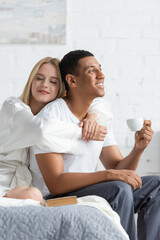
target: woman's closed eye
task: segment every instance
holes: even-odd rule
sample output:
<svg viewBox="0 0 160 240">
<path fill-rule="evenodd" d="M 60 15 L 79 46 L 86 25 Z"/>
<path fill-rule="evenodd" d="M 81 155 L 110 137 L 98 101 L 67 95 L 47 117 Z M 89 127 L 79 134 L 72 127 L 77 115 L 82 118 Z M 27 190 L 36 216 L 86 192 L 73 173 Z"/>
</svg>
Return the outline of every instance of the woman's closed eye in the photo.
<svg viewBox="0 0 160 240">
<path fill-rule="evenodd" d="M 57 84 L 57 81 L 49 81 L 53 84 Z"/>
<path fill-rule="evenodd" d="M 36 80 L 42 80 L 44 79 L 40 77 L 36 77 Z"/>
</svg>

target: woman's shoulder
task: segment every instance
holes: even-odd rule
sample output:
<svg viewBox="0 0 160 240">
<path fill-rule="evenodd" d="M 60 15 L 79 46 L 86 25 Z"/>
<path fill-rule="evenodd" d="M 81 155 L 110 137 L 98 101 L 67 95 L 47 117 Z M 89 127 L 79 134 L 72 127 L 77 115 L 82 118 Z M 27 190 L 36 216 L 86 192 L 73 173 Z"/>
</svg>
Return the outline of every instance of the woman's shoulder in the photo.
<svg viewBox="0 0 160 240">
<path fill-rule="evenodd" d="M 4 102 L 3 105 L 10 104 L 10 105 L 18 103 L 22 103 L 21 99 L 17 97 L 11 97 L 7 98 Z"/>
<path fill-rule="evenodd" d="M 19 97 L 10 97 L 6 99 L 3 104 L 1 109 L 4 110 L 6 109 L 7 111 L 10 110 L 16 110 L 25 109 L 29 110 L 30 109 L 28 105 L 27 105 L 23 102 L 22 101 Z"/>
<path fill-rule="evenodd" d="M 16 102 L 18 102 L 17 98 L 15 97 L 10 97 L 8 98 L 3 102 L 1 110 L 5 110 L 7 108 L 8 109 L 9 108 L 13 108 L 13 106 L 14 106 Z"/>
</svg>

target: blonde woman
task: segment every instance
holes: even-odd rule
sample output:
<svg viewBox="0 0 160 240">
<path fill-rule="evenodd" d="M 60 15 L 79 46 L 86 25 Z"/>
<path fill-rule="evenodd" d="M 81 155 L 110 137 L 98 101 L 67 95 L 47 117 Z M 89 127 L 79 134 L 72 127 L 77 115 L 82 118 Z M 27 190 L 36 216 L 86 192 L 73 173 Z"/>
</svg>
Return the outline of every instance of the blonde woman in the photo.
<svg viewBox="0 0 160 240">
<path fill-rule="evenodd" d="M 78 141 L 82 136 L 84 140 L 103 140 L 107 132 L 105 127 L 99 126 L 97 119 L 98 114 L 103 115 L 103 108 L 106 106 L 103 100 L 97 100 L 90 109 L 90 113 L 84 121 L 80 124 L 83 129 L 73 123 L 61 122 L 54 119 L 50 120 L 38 118 L 36 115 L 45 105 L 59 97 L 64 96 L 64 87 L 61 79 L 59 67 L 59 59 L 48 57 L 42 59 L 36 64 L 31 72 L 21 97 L 18 98 L 12 97 L 6 100 L 2 106 L 0 113 L 0 196 L 12 198 L 23 199 L 29 198 L 40 201 L 42 200 L 42 193 L 36 188 L 30 187 L 31 181 L 31 175 L 28 167 L 29 163 L 28 154 L 28 148 L 31 146 L 36 145 L 45 151 L 64 153 L 73 153 L 78 151 Z"/>
</svg>

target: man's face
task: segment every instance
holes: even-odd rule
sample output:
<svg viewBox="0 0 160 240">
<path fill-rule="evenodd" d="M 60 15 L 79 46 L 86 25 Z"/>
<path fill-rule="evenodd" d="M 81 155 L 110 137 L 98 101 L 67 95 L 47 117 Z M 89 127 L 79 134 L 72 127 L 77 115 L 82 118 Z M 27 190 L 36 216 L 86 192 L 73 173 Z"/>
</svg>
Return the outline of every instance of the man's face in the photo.
<svg viewBox="0 0 160 240">
<path fill-rule="evenodd" d="M 101 97 L 104 96 L 105 92 L 104 91 L 104 79 L 105 77 L 101 70 L 101 66 L 98 62 L 94 57 L 90 56 L 91 57 L 86 57 L 79 60 L 79 66 L 77 70 L 78 73 L 77 78 L 77 86 L 78 90 L 82 93 L 82 97 L 85 94 L 93 99 L 97 97 Z"/>
</svg>

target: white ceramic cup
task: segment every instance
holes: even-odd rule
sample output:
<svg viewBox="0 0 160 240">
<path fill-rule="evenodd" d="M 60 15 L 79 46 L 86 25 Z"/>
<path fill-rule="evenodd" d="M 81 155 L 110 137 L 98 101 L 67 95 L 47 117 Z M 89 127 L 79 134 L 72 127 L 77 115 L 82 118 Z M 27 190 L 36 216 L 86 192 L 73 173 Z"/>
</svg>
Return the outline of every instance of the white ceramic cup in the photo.
<svg viewBox="0 0 160 240">
<path fill-rule="evenodd" d="M 141 130 L 143 126 L 144 120 L 143 118 L 136 118 L 132 119 L 127 119 L 126 121 L 128 126 L 131 131 L 140 131 Z"/>
</svg>

